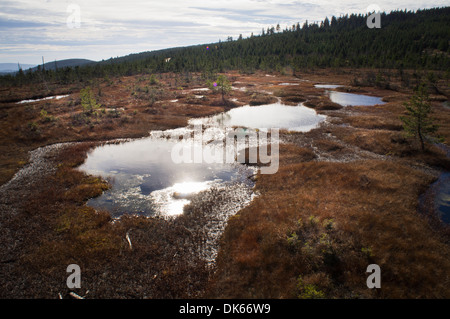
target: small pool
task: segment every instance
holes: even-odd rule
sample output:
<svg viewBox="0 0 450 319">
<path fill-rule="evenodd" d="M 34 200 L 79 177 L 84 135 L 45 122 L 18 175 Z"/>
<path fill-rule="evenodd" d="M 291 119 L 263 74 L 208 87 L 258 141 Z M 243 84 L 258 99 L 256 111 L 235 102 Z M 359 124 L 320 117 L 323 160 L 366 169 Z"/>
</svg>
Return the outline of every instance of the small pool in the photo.
<svg viewBox="0 0 450 319">
<path fill-rule="evenodd" d="M 329 98 L 333 102 L 339 104 L 343 106 L 370 106 L 386 104 L 383 102 L 381 97 L 377 97 L 359 94 L 350 93 L 333 91 L 328 91 Z"/>
<path fill-rule="evenodd" d="M 250 184 L 248 177 L 255 173 L 254 169 L 237 163 L 233 164 L 221 163 L 208 163 L 204 161 L 200 163 L 175 163 L 172 158 L 172 151 L 177 142 L 171 139 L 154 137 L 148 137 L 118 144 L 114 143 L 104 145 L 96 148 L 88 154 L 87 158 L 79 169 L 89 174 L 103 177 L 111 181 L 113 187 L 101 195 L 102 196 L 88 200 L 88 205 L 97 209 L 106 209 L 115 217 L 119 217 L 125 213 L 149 216 L 161 215 L 168 216 L 181 214 L 185 205 L 189 203 L 189 197 L 209 188 L 227 183 L 231 185 L 237 183 Z"/>
<path fill-rule="evenodd" d="M 257 106 L 246 106 L 235 108 L 215 116 L 190 120 L 189 124 L 201 124 L 209 126 L 232 127 L 236 126 L 262 130 L 271 128 L 286 129 L 292 131 L 305 132 L 315 128 L 326 119 L 326 116 L 318 114 L 313 109 L 306 107 L 301 104 L 297 106 L 290 106 L 279 103 Z"/>
<path fill-rule="evenodd" d="M 315 88 L 328 89 L 333 89 L 344 86 L 342 85 L 326 84 L 317 84 L 313 86 L 317 87 Z"/>
<path fill-rule="evenodd" d="M 267 105 L 238 107 L 215 116 L 189 120 L 189 127 L 159 132 L 152 132 L 149 137 L 117 143 L 110 143 L 96 148 L 88 154 L 87 159 L 78 169 L 89 174 L 100 176 L 111 181 L 112 187 L 100 196 L 89 200 L 87 204 L 97 209 L 106 209 L 115 217 L 119 217 L 125 213 L 153 216 L 175 216 L 181 214 L 185 205 L 189 203 L 191 197 L 211 188 L 219 188 L 236 193 L 242 203 L 251 202 L 252 193 L 246 190 L 253 188 L 253 182 L 248 178 L 258 172 L 255 167 L 240 164 L 233 154 L 241 154 L 245 145 L 237 146 L 237 153 L 222 144 L 230 136 L 246 136 L 253 129 L 264 130 L 274 128 L 307 131 L 317 127 L 327 116 L 317 114 L 313 109 L 302 106 L 289 106 L 276 103 Z M 256 145 L 254 139 L 248 138 L 249 147 Z M 195 154 L 200 154 L 199 161 L 195 160 Z M 234 126 L 246 128 L 233 129 Z M 173 155 L 183 154 L 178 158 Z M 219 153 L 223 149 L 223 156 Z"/>
</svg>

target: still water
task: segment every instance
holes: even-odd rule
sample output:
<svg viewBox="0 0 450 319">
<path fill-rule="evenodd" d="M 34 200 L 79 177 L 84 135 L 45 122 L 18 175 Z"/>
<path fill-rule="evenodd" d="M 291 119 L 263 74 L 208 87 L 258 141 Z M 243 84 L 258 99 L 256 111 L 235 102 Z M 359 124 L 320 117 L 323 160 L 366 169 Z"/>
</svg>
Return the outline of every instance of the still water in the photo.
<svg viewBox="0 0 450 319">
<path fill-rule="evenodd" d="M 439 176 L 437 181 L 431 185 L 428 191 L 434 194 L 434 209 L 437 213 L 438 217 L 446 224 L 450 224 L 450 172 L 444 170 Z M 439 143 L 435 145 L 445 152 L 447 157 L 450 158 L 450 147 L 444 144 Z"/>
<path fill-rule="evenodd" d="M 371 106 L 385 104 L 380 97 L 376 97 L 359 94 L 349 93 L 336 91 L 332 90 L 341 87 L 344 85 L 326 84 L 316 84 L 315 87 L 322 89 L 327 89 L 326 93 L 329 97 L 332 102 L 339 104 L 343 106 Z"/>
<path fill-rule="evenodd" d="M 440 175 L 438 180 L 435 184 L 436 190 L 436 194 L 435 203 L 437 212 L 441 220 L 446 224 L 450 224 L 450 172 L 445 172 Z"/>
<path fill-rule="evenodd" d="M 256 129 L 281 128 L 298 131 L 309 131 L 325 120 L 325 116 L 316 114 L 314 110 L 301 106 L 289 106 L 276 103 L 268 105 L 239 107 L 215 116 L 190 120 L 189 127 L 157 133 L 153 132 L 149 137 L 118 143 L 111 143 L 98 147 L 88 154 L 86 162 L 78 168 L 89 174 L 103 177 L 112 183 L 112 188 L 99 197 L 89 200 L 88 205 L 98 209 L 107 209 L 116 218 L 125 213 L 138 214 L 149 216 L 161 215 L 170 216 L 181 214 L 184 206 L 190 202 L 190 197 L 204 190 L 221 187 L 230 190 L 245 186 L 252 188 L 254 183 L 248 178 L 256 173 L 256 168 L 236 163 L 228 163 L 224 161 L 220 163 L 203 161 L 195 163 L 176 163 L 173 159 L 173 149 L 183 143 L 189 146 L 193 153 L 199 148 L 204 149 L 213 148 L 221 144 L 232 126 Z M 208 129 L 200 142 L 196 141 L 192 134 L 194 126 L 198 127 L 200 124 Z M 250 203 L 251 197 L 250 192 L 243 191 L 241 201 Z M 184 140 L 166 138 L 169 134 L 184 136 Z"/>
<path fill-rule="evenodd" d="M 334 89 L 340 87 L 342 87 L 342 85 L 325 84 L 317 84 L 313 86 L 317 87 L 315 88 L 330 89 Z"/>
<path fill-rule="evenodd" d="M 359 94 L 348 93 L 335 91 L 328 91 L 329 97 L 332 102 L 339 104 L 343 106 L 371 106 L 385 104 L 380 97 L 376 97 Z"/>
<path fill-rule="evenodd" d="M 154 137 L 148 137 L 116 144 L 108 144 L 94 149 L 88 156 L 85 162 L 79 169 L 90 174 L 100 176 L 111 181 L 112 188 L 99 197 L 89 200 L 88 205 L 98 209 L 106 209 L 111 212 L 114 217 L 118 217 L 124 213 L 141 214 L 148 216 L 160 215 L 176 215 L 182 213 L 183 208 L 188 202 L 191 195 L 226 182 L 231 183 L 246 183 L 250 185 L 247 177 L 255 172 L 251 169 L 239 164 L 201 163 L 173 163 L 171 152 L 177 142 L 170 139 Z"/>
<path fill-rule="evenodd" d="M 245 106 L 232 109 L 229 111 L 210 117 L 190 120 L 189 124 L 201 124 L 209 126 L 232 127 L 237 126 L 263 130 L 269 128 L 274 128 L 285 129 L 293 131 L 305 132 L 315 128 L 326 119 L 326 116 L 318 114 L 313 109 L 306 107 L 301 104 L 297 106 L 290 106 L 279 103 L 257 106 Z"/>
</svg>

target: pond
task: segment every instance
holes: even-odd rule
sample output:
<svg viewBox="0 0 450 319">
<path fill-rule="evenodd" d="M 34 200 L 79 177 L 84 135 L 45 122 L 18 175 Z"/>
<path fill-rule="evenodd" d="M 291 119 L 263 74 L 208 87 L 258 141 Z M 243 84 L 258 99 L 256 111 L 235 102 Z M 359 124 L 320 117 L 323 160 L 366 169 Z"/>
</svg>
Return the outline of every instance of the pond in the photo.
<svg viewBox="0 0 450 319">
<path fill-rule="evenodd" d="M 329 89 L 333 89 L 344 86 L 342 85 L 326 84 L 317 84 L 313 86 L 317 87 L 316 88 Z"/>
<path fill-rule="evenodd" d="M 147 216 L 154 216 L 158 215 L 169 216 L 182 214 L 184 205 L 189 204 L 189 197 L 199 192 L 228 182 L 230 187 L 236 183 L 240 183 L 252 186 L 248 177 L 254 174 L 254 169 L 238 164 L 217 163 L 209 164 L 205 162 L 201 163 L 175 163 L 172 159 L 172 152 L 177 142 L 170 139 L 154 137 L 148 137 L 121 143 L 108 144 L 98 147 L 88 154 L 86 161 L 79 169 L 92 175 L 97 175 L 110 180 L 113 186 L 99 197 L 88 200 L 88 205 L 98 209 L 106 209 L 111 212 L 113 217 L 118 217 L 125 213 L 140 214 Z"/>
<path fill-rule="evenodd" d="M 359 94 L 349 93 L 336 91 L 332 90 L 341 87 L 344 85 L 326 84 L 317 84 L 313 86 L 316 88 L 326 89 L 326 93 L 329 97 L 332 102 L 339 104 L 342 106 L 371 106 L 385 104 L 385 102 L 383 102 L 381 97 L 377 97 Z"/>
<path fill-rule="evenodd" d="M 262 130 L 270 128 L 275 128 L 284 129 L 292 131 L 305 132 L 315 128 L 326 119 L 326 116 L 318 114 L 313 109 L 306 107 L 301 104 L 297 106 L 290 106 L 279 103 L 257 106 L 247 106 L 231 109 L 231 110 L 214 116 L 203 118 L 190 120 L 189 124 L 201 124 L 211 126 L 232 127 L 236 126 Z"/>
<path fill-rule="evenodd" d="M 89 200 L 88 205 L 98 209 L 107 209 L 115 217 L 119 217 L 125 213 L 138 214 L 149 216 L 175 216 L 183 213 L 183 207 L 190 202 L 190 198 L 203 191 L 213 188 L 221 188 L 232 193 L 244 187 L 250 189 L 254 186 L 250 177 L 258 171 L 255 167 L 239 164 L 233 157 L 231 161 L 180 161 L 174 160 L 173 151 L 177 149 L 189 154 L 194 158 L 197 151 L 202 154 L 214 152 L 230 134 L 248 134 L 248 129 L 234 130 L 234 126 L 265 130 L 272 128 L 283 128 L 298 131 L 308 131 L 318 126 L 326 117 L 318 114 L 312 109 L 300 105 L 290 106 L 276 103 L 267 105 L 238 107 L 215 116 L 189 120 L 189 127 L 159 132 L 151 132 L 149 137 L 117 143 L 112 142 L 96 148 L 88 154 L 86 161 L 78 168 L 86 173 L 110 180 L 112 187 L 100 196 Z M 253 195 L 245 190 L 239 193 L 239 201 L 249 203 Z M 198 141 L 195 129 L 199 127 L 208 128 L 200 131 L 202 135 Z M 228 148 L 222 158 L 228 156 Z M 244 150 L 238 148 L 236 154 Z M 248 145 L 252 145 L 249 137 Z"/>
<path fill-rule="evenodd" d="M 370 106 L 386 104 L 383 102 L 381 97 L 377 97 L 359 94 L 348 93 L 335 91 L 328 91 L 329 98 L 333 102 L 339 104 L 343 106 Z"/>
</svg>

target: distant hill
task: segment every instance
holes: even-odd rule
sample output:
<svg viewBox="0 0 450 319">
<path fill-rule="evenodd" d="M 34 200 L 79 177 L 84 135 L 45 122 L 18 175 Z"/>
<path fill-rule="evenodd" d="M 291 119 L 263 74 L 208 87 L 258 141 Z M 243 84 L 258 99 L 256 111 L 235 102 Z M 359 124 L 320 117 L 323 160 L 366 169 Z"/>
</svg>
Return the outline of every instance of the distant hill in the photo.
<svg viewBox="0 0 450 319">
<path fill-rule="evenodd" d="M 44 64 L 45 69 L 48 70 L 52 70 L 68 67 L 82 66 L 84 65 L 97 63 L 94 61 L 86 59 L 66 59 L 64 60 L 60 60 L 48 62 Z M 34 67 L 30 70 L 34 71 L 38 69 L 39 66 L 42 70 L 42 64 Z"/>
<path fill-rule="evenodd" d="M 0 73 L 4 73 L 2 74 L 17 72 L 19 69 L 19 65 L 18 63 L 0 63 Z M 37 66 L 33 64 L 20 64 L 20 67 L 24 70 Z"/>
</svg>

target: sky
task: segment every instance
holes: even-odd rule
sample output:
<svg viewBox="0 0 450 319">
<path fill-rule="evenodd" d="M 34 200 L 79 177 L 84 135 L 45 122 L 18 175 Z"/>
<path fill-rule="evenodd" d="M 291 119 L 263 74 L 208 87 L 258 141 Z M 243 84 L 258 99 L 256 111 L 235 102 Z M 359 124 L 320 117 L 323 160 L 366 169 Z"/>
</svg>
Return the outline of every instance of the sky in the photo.
<svg viewBox="0 0 450 319">
<path fill-rule="evenodd" d="M 282 29 L 297 23 L 321 21 L 326 17 L 338 16 L 354 13 L 366 13 L 369 6 L 375 4 L 383 11 L 389 12 L 398 9 L 416 10 L 426 8 L 449 6 L 450 0 L 400 0 L 396 1 L 374 0 L 365 1 L 311 0 L 302 1 L 272 0 L 217 0 L 213 1 L 195 0 L 129 0 L 123 1 L 106 0 L 0 0 L 0 63 L 41 64 L 43 56 L 45 62 L 73 58 L 83 58 L 97 61 L 130 54 L 167 48 L 224 41 L 230 36 L 236 39 L 241 33 L 245 39 L 253 32 L 257 36 L 263 29 L 280 24 Z"/>
</svg>

